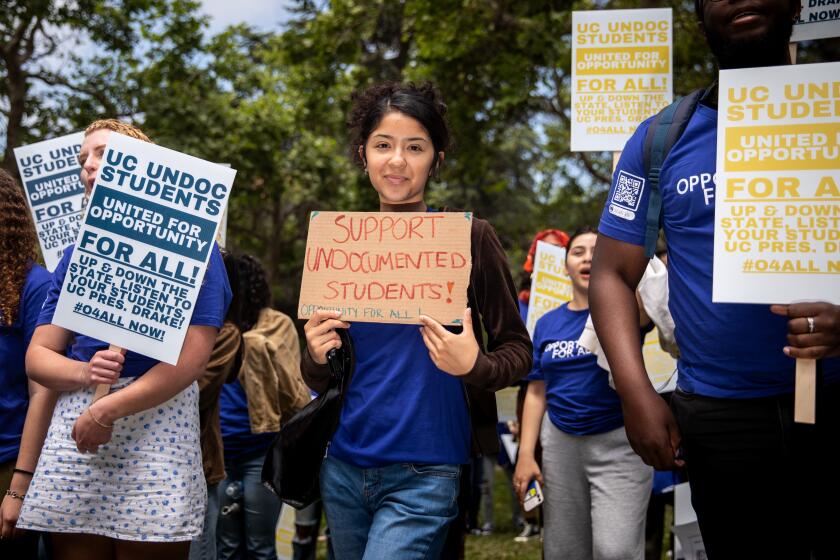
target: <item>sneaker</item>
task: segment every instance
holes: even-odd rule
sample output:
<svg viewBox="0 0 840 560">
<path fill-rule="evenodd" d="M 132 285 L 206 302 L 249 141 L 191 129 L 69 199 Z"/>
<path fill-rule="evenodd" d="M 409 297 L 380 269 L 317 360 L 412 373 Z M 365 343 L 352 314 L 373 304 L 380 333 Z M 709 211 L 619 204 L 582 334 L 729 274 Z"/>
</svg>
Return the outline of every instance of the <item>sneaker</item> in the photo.
<svg viewBox="0 0 840 560">
<path fill-rule="evenodd" d="M 540 535 L 540 531 L 538 526 L 526 523 L 520 534 L 514 538 L 514 542 L 526 542 Z"/>
<path fill-rule="evenodd" d="M 469 531 L 470 534 L 474 536 L 485 536 L 492 535 L 493 529 L 491 524 L 486 523 L 480 528 L 474 528 Z"/>
</svg>

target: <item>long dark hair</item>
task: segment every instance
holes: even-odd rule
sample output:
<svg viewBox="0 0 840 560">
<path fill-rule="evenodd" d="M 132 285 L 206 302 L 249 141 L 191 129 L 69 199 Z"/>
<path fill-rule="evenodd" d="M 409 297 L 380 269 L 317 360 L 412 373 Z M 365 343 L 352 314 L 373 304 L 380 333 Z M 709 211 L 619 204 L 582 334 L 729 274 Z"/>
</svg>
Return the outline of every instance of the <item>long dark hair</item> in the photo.
<svg viewBox="0 0 840 560">
<path fill-rule="evenodd" d="M 437 88 L 430 81 L 418 85 L 407 83 L 386 82 L 374 85 L 353 96 L 353 105 L 348 121 L 350 133 L 350 157 L 359 167 L 364 168 L 366 163 L 363 153 L 366 142 L 371 133 L 379 124 L 385 115 L 391 112 L 399 112 L 415 119 L 426 129 L 434 147 L 433 169 L 437 169 L 439 152 L 444 152 L 449 148 L 451 133 L 445 116 L 447 109 Z"/>
<path fill-rule="evenodd" d="M 265 270 L 259 261 L 254 257 L 248 254 L 241 254 L 236 257 L 237 264 L 240 297 L 239 312 L 239 325 L 242 332 L 250 331 L 258 321 L 261 310 L 271 305 L 271 293 Z"/>
<path fill-rule="evenodd" d="M 37 256 L 37 237 L 32 219 L 22 190 L 11 175 L 0 168 L 0 322 L 10 327 L 14 323 L 18 314 L 22 287 L 29 271 Z"/>
</svg>

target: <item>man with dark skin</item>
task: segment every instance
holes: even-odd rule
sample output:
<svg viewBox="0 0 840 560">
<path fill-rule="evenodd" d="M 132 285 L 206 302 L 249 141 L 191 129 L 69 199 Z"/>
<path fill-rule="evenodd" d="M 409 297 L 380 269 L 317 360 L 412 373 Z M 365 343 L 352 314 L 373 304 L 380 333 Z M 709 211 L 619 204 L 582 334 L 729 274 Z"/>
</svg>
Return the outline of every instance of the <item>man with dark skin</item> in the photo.
<svg viewBox="0 0 840 560">
<path fill-rule="evenodd" d="M 840 307 L 824 302 L 772 305 L 714 304 L 711 299 L 715 191 L 676 189 L 677 182 L 698 175 L 714 176 L 717 129 L 717 86 L 705 95 L 664 164 L 660 176 L 663 224 L 669 247 L 670 307 L 676 323 L 676 338 L 681 351 L 678 387 L 670 407 L 655 393 L 646 375 L 640 349 L 635 289 L 645 269 L 644 232 L 647 192 L 642 148 L 649 121 L 642 124 L 628 143 L 617 167 L 602 219 L 590 284 L 591 312 L 600 341 L 608 358 L 621 400 L 628 437 L 635 451 L 649 464 L 663 470 L 686 465 L 692 490 L 692 498 L 709 558 L 839 558 L 837 539 L 832 538 L 834 514 L 840 499 L 840 480 L 824 453 L 833 447 L 840 425 L 840 336 Z M 802 8 L 798 0 L 695 0 L 698 21 L 721 70 L 790 64 L 788 44 L 793 22 Z M 793 424 L 793 398 L 795 358 L 818 358 L 817 416 L 815 425 Z"/>
</svg>

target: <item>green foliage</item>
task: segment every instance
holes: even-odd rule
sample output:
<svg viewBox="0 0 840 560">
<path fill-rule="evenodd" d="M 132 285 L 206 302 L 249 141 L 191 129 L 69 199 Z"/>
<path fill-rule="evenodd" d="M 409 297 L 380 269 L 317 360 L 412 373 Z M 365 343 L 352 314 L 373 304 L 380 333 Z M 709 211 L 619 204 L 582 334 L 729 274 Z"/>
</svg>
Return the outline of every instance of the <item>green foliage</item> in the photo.
<svg viewBox="0 0 840 560">
<path fill-rule="evenodd" d="M 215 36 L 206 37 L 206 23 L 196 0 L 11 0 L 0 13 L 0 108 L 6 115 L 6 168 L 14 167 L 11 147 L 81 128 L 97 117 L 115 116 L 135 121 L 158 143 L 213 161 L 230 163 L 237 171 L 229 221 L 229 245 L 260 257 L 270 273 L 277 305 L 294 314 L 309 212 L 315 209 L 375 209 L 376 197 L 366 178 L 350 164 L 345 123 L 352 92 L 381 80 L 431 80 L 441 88 L 456 140 L 439 179 L 427 188 L 430 204 L 468 208 L 491 220 L 498 231 L 514 269 L 519 269 L 534 232 L 547 226 L 570 230 L 583 223 L 597 224 L 611 173 L 612 153 L 569 153 L 572 10 L 671 6 L 674 11 L 674 82 L 677 96 L 712 82 L 714 65 L 694 17 L 693 0 L 302 0 L 295 3 L 293 18 L 276 32 L 258 32 L 245 26 L 234 26 Z M 799 61 L 838 60 L 838 40 L 801 44 Z M 60 52 L 65 63 L 57 70 L 46 63 Z"/>
</svg>

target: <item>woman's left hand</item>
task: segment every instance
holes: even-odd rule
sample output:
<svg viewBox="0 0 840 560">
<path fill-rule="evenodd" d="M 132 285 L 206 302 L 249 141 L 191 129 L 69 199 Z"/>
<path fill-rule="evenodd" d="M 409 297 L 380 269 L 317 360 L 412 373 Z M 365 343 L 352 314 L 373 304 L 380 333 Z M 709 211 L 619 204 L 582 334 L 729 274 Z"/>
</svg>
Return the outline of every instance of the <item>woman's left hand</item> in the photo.
<svg viewBox="0 0 840 560">
<path fill-rule="evenodd" d="M 79 417 L 74 424 L 72 429 L 71 436 L 76 443 L 79 452 L 95 454 L 98 450 L 99 446 L 109 442 L 112 436 L 112 425 L 106 428 L 99 423 L 104 423 L 100 414 L 89 407 Z M 100 421 L 98 423 L 92 415 L 97 414 L 96 419 Z"/>
<path fill-rule="evenodd" d="M 441 370 L 455 376 L 462 376 L 471 371 L 475 364 L 479 351 L 479 347 L 474 334 L 470 307 L 464 310 L 463 323 L 463 331 L 459 334 L 455 334 L 448 331 L 438 322 L 428 316 L 422 315 L 418 318 L 422 324 L 421 333 L 433 363 Z"/>
<path fill-rule="evenodd" d="M 16 530 L 16 524 L 18 520 L 23 500 L 7 494 L 3 499 L 0 509 L 0 539 L 9 539 L 13 538 L 18 530 Z"/>
<path fill-rule="evenodd" d="M 790 345 L 784 348 L 784 353 L 793 358 L 816 359 L 840 355 L 840 307 L 826 302 L 812 302 L 771 306 L 771 312 L 789 317 L 787 338 Z"/>
</svg>

